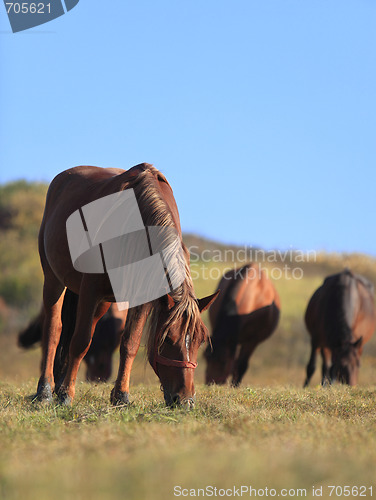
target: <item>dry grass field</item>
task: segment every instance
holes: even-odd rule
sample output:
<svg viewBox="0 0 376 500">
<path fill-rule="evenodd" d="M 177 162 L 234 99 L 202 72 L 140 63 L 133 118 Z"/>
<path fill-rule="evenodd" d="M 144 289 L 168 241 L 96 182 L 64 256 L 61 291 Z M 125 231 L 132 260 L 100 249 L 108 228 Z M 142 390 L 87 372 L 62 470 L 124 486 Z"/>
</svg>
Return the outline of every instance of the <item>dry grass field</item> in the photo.
<svg viewBox="0 0 376 500">
<path fill-rule="evenodd" d="M 76 400 L 71 408 L 33 404 L 30 399 L 36 387 L 40 356 L 39 349 L 23 352 L 16 346 L 16 329 L 7 328 L 0 338 L 0 497 L 8 499 L 160 499 L 173 498 L 184 493 L 219 496 L 236 494 L 241 486 L 256 488 L 258 495 L 315 498 L 312 488 L 323 488 L 322 498 L 332 498 L 349 490 L 337 488 L 330 497 L 330 486 L 367 487 L 367 490 L 353 489 L 349 497 L 372 494 L 368 487 L 375 486 L 376 446 L 376 337 L 367 345 L 363 358 L 358 388 L 340 386 L 321 388 L 318 369 L 310 389 L 302 389 L 309 349 L 308 336 L 303 325 L 303 315 L 308 299 L 325 275 L 348 266 L 373 279 L 376 275 L 376 260 L 363 256 L 318 255 L 315 261 L 302 264 L 303 278 L 294 280 L 280 279 L 274 282 L 281 296 L 282 312 L 280 324 L 274 335 L 256 350 L 241 388 L 203 386 L 205 362 L 201 358 L 196 376 L 197 405 L 190 413 L 165 408 L 157 379 L 145 360 L 143 349 L 138 354 L 132 376 L 131 406 L 127 408 L 113 408 L 109 403 L 110 384 L 89 384 L 83 381 L 78 384 Z M 197 261 L 191 264 L 197 296 L 212 293 L 216 285 L 216 276 L 230 263 Z M 251 496 L 244 490 L 243 498 Z"/>
<path fill-rule="evenodd" d="M 136 385 L 133 390 L 132 405 L 128 408 L 112 408 L 108 403 L 109 385 L 93 386 L 80 383 L 76 401 L 72 408 L 34 406 L 26 397 L 34 388 L 35 380 L 22 384 L 2 383 L 0 403 L 1 419 L 1 449 L 0 453 L 1 493 L 3 498 L 39 498 L 105 499 L 109 498 L 150 499 L 174 498 L 174 488 L 228 488 L 250 485 L 258 489 L 307 489 L 307 498 L 311 498 L 312 486 L 369 486 L 374 484 L 375 457 L 375 388 L 350 389 L 341 387 L 324 390 L 316 387 L 307 391 L 288 386 L 228 388 L 198 386 L 197 408 L 189 413 L 179 410 L 172 411 L 164 407 L 157 385 Z"/>
</svg>

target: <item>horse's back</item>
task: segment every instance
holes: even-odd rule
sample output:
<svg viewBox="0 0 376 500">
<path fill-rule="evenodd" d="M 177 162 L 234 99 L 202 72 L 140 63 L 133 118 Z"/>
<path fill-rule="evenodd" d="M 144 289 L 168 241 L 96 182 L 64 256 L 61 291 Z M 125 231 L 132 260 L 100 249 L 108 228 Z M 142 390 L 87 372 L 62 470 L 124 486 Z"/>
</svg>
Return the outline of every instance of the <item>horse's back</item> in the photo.
<svg viewBox="0 0 376 500">
<path fill-rule="evenodd" d="M 145 164 L 141 164 L 126 170 L 115 168 L 105 168 L 93 166 L 79 166 L 68 169 L 58 174 L 51 182 L 48 190 L 46 204 L 46 210 L 52 204 L 56 208 L 60 199 L 64 200 L 67 206 L 67 211 L 74 209 L 79 208 L 84 204 L 94 200 L 103 195 L 110 194 L 120 188 L 122 183 L 132 179 L 143 170 L 151 165 Z M 117 183 L 114 178 L 118 179 Z"/>
<path fill-rule="evenodd" d="M 210 314 L 211 323 L 213 327 L 222 315 L 238 316 L 246 320 L 251 318 L 251 315 L 257 311 L 266 310 L 272 307 L 279 311 L 280 307 L 280 300 L 277 292 L 273 284 L 257 264 L 250 263 L 237 270 L 232 270 L 226 273 L 218 285 L 218 289 L 221 291 L 216 304 L 213 304 Z"/>
<path fill-rule="evenodd" d="M 156 171 L 150 164 L 140 164 L 126 171 L 118 168 L 104 168 L 92 166 L 79 166 L 64 171 L 56 176 L 50 184 L 47 195 L 44 214 L 39 235 L 39 248 L 42 265 L 44 269 L 48 266 L 59 280 L 63 284 L 78 294 L 81 278 L 81 274 L 74 269 L 71 260 L 67 236 L 66 225 L 68 217 L 85 205 L 103 197 L 133 186 L 139 174 L 147 170 Z"/>
<path fill-rule="evenodd" d="M 237 311 L 239 315 L 246 315 L 275 303 L 279 309 L 280 305 L 280 300 L 275 288 L 270 280 L 257 264 L 250 264 L 245 267 L 246 271 L 245 276 L 237 292 L 235 300 L 237 307 Z"/>
</svg>

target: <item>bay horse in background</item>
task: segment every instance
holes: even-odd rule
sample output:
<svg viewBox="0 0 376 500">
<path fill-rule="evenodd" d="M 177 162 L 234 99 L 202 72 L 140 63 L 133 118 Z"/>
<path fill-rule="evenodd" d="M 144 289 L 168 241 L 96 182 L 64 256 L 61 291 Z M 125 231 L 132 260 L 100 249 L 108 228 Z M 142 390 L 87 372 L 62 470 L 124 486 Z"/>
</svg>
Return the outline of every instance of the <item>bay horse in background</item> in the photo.
<svg viewBox="0 0 376 500">
<path fill-rule="evenodd" d="M 206 383 L 224 384 L 229 376 L 232 375 L 232 385 L 238 387 L 247 369 L 250 358 L 258 344 L 267 339 L 277 327 L 280 314 L 280 300 L 273 284 L 257 264 L 250 263 L 237 270 L 228 271 L 221 280 L 218 286 L 220 293 L 218 298 L 209 311 L 210 322 L 212 327 L 211 345 L 207 346 L 204 355 L 207 363 L 206 372 Z"/>
<path fill-rule="evenodd" d="M 364 344 L 372 338 L 376 325 L 376 311 L 374 301 L 374 289 L 372 284 L 364 277 L 346 269 L 340 273 L 327 277 L 324 282 L 314 293 L 308 304 L 305 315 L 305 321 L 308 332 L 311 338 L 311 355 L 307 367 L 307 376 L 303 387 L 307 386 L 315 370 L 317 352 L 321 351 L 322 361 L 322 383 L 338 381 L 350 385 L 356 385 L 358 377 L 361 356 Z"/>
<path fill-rule="evenodd" d="M 216 298 L 215 294 L 200 300 L 196 298 L 189 268 L 189 253 L 182 240 L 179 214 L 171 187 L 164 175 L 150 164 L 140 164 L 126 171 L 120 169 L 83 166 L 66 170 L 54 178 L 48 190 L 44 214 L 39 234 L 39 252 L 44 275 L 43 299 L 45 319 L 43 330 L 41 375 L 37 386 L 37 399 L 50 400 L 55 387 L 53 370 L 55 356 L 61 333 L 61 311 L 66 287 L 78 296 L 77 316 L 69 347 L 68 368 L 63 381 L 57 392 L 60 403 L 70 405 L 74 397 L 77 373 L 81 362 L 89 349 L 96 324 L 116 300 L 108 274 L 93 274 L 77 271 L 72 264 L 67 236 L 66 223 L 68 218 L 86 205 L 107 196 L 129 189 L 133 190 L 144 226 L 154 226 L 174 228 L 178 236 L 177 244 L 184 254 L 184 281 L 170 293 L 148 303 L 129 309 L 124 332 L 120 344 L 120 359 L 118 375 L 110 397 L 113 404 L 127 404 L 129 400 L 129 385 L 131 368 L 139 347 L 144 326 L 149 316 L 147 343 L 148 359 L 161 383 L 167 405 L 182 403 L 185 407 L 193 406 L 195 397 L 194 382 L 194 369 L 197 365 L 198 347 L 207 339 L 207 330 L 200 315 Z M 128 248 L 122 248 L 125 254 Z"/>
<path fill-rule="evenodd" d="M 119 347 L 121 336 L 124 330 L 127 313 L 127 310 L 119 311 L 116 305 L 111 305 L 107 312 L 98 322 L 95 329 L 90 347 L 84 358 L 86 365 L 86 380 L 92 382 L 104 382 L 108 381 L 112 373 L 112 360 L 114 351 Z M 67 367 L 65 366 L 67 358 L 66 352 L 69 350 L 69 331 L 75 325 L 69 326 L 71 321 L 75 321 L 76 316 L 75 311 L 77 307 L 78 296 L 67 289 L 65 294 L 64 301 L 62 308 L 62 331 L 54 362 L 54 378 L 61 380 Z M 27 349 L 41 342 L 44 318 L 44 308 L 42 307 L 40 312 L 18 336 L 18 346 L 24 349 Z M 70 317 L 65 317 L 66 310 Z"/>
</svg>

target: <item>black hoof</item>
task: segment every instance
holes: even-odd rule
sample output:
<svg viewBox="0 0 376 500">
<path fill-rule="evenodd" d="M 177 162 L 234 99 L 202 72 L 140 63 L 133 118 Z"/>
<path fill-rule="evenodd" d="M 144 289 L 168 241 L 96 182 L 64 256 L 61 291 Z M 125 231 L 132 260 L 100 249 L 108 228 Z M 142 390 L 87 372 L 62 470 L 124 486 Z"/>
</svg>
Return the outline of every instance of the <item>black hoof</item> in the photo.
<svg viewBox="0 0 376 500">
<path fill-rule="evenodd" d="M 110 401 L 111 399 L 111 404 L 117 406 L 124 405 L 128 405 L 129 403 L 129 393 L 120 391 L 118 390 L 112 389 L 111 394 Z"/>
<path fill-rule="evenodd" d="M 72 404 L 72 399 L 63 388 L 60 388 L 58 394 L 57 393 L 59 402 L 60 405 L 70 407 Z"/>
<path fill-rule="evenodd" d="M 53 401 L 53 392 L 49 383 L 43 382 L 39 382 L 38 385 L 37 389 L 37 393 L 33 401 L 37 401 L 49 403 Z"/>
</svg>

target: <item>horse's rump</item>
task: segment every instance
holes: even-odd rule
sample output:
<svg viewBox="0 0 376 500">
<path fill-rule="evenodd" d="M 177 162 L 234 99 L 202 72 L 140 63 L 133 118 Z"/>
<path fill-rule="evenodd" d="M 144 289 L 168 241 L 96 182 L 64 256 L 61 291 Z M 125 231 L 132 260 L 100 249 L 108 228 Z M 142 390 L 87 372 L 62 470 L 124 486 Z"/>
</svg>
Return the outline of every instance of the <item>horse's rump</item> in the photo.
<svg viewBox="0 0 376 500">
<path fill-rule="evenodd" d="M 308 331 L 315 340 L 317 347 L 327 347 L 332 350 L 337 348 L 344 344 L 353 342 L 364 335 L 364 342 L 369 339 L 369 334 L 364 329 L 364 324 L 371 320 L 375 313 L 373 293 L 373 287 L 367 279 L 346 269 L 343 272 L 329 276 L 324 281 L 322 285 L 315 292 L 309 302 L 305 315 L 305 320 Z"/>
<path fill-rule="evenodd" d="M 217 301 L 210 310 L 210 318 L 213 329 L 215 328 L 217 323 L 223 321 L 224 317 L 233 316 L 239 316 L 244 319 L 239 325 L 246 323 L 256 315 L 254 313 L 258 310 L 264 311 L 269 306 L 273 304 L 279 311 L 280 305 L 279 297 L 271 282 L 257 264 L 249 263 L 239 269 L 235 269 L 227 272 L 221 280 L 217 288 L 221 291 Z M 262 312 L 258 314 L 262 316 Z"/>
</svg>

